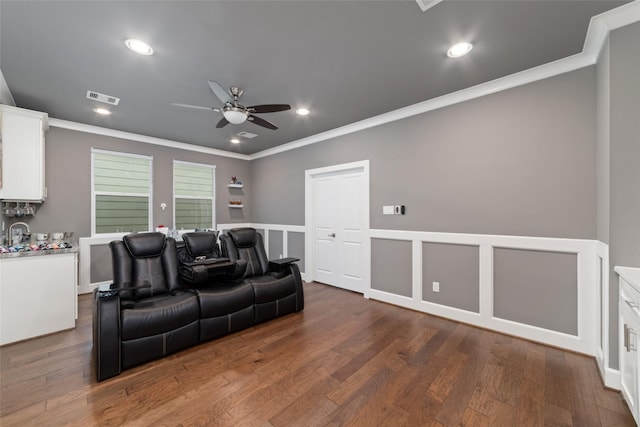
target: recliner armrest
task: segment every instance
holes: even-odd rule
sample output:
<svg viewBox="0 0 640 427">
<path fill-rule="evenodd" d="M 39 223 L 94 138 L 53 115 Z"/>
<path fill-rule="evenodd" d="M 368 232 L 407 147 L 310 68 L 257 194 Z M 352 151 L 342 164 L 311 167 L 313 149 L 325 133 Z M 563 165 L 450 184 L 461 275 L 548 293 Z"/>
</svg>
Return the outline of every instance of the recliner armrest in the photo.
<svg viewBox="0 0 640 427">
<path fill-rule="evenodd" d="M 117 292 L 100 291 L 99 289 L 94 289 L 93 312 L 93 349 L 96 360 L 97 380 L 100 381 L 118 375 L 121 371 L 120 315 L 120 298 Z"/>
<path fill-rule="evenodd" d="M 273 272 L 282 273 L 289 270 L 289 266 L 301 259 L 290 257 L 286 257 L 288 258 L 283 258 L 279 259 L 269 260 L 269 270 Z"/>
<path fill-rule="evenodd" d="M 129 291 L 133 291 L 146 288 L 151 288 L 151 284 L 145 281 L 143 282 L 137 282 L 125 283 L 125 285 L 133 284 L 135 283 L 139 283 L 132 286 L 126 286 L 114 288 L 110 288 L 107 290 L 96 290 L 102 296 L 108 296 L 111 294 L 120 294 L 120 292 Z"/>
<path fill-rule="evenodd" d="M 287 258 L 283 258 L 279 259 L 269 260 L 270 268 L 273 264 L 273 266 L 278 267 L 285 266 L 295 262 L 300 261 L 300 258 L 288 257 Z"/>
</svg>

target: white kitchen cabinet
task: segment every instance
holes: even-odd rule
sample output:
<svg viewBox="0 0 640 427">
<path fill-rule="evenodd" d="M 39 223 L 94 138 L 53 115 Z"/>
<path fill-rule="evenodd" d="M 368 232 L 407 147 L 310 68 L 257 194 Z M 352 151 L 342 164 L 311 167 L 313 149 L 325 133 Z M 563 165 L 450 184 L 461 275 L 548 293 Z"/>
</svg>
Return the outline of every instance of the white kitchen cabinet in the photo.
<svg viewBox="0 0 640 427">
<path fill-rule="evenodd" d="M 0 200 L 8 200 L 41 202 L 46 198 L 45 175 L 45 142 L 44 133 L 48 128 L 48 114 L 4 105 L 0 105 L 0 121 L 1 125 L 2 169 L 0 195 Z"/>
<path fill-rule="evenodd" d="M 75 320 L 77 316 L 77 253 L 67 253 L 30 256 L 19 256 L 0 259 L 0 345 L 11 343 L 75 327 Z"/>
<path fill-rule="evenodd" d="M 616 267 L 615 270 L 619 275 L 619 355 L 621 390 L 624 397 L 637 424 L 640 418 L 640 369 L 640 359 L 638 350 L 640 329 L 640 269 L 634 268 Z"/>
</svg>

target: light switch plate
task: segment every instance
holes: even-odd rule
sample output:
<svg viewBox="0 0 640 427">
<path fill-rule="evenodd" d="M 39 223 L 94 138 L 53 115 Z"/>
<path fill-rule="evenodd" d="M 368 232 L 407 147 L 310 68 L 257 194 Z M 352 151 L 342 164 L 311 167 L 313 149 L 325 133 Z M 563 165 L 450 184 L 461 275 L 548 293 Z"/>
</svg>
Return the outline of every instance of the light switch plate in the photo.
<svg viewBox="0 0 640 427">
<path fill-rule="evenodd" d="M 388 206 L 383 206 L 383 215 L 393 215 L 394 213 L 394 206 L 392 205 Z"/>
</svg>

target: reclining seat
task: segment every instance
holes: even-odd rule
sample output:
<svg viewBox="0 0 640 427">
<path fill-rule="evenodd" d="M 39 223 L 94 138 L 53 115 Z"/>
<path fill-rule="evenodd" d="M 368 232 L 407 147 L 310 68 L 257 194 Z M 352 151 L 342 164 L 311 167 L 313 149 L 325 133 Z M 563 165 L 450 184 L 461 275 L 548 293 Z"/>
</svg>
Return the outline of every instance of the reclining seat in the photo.
<svg viewBox="0 0 640 427">
<path fill-rule="evenodd" d="M 304 301 L 301 277 L 298 267 L 295 263 L 296 259 L 291 258 L 269 262 L 266 255 L 262 235 L 252 228 L 235 228 L 220 236 L 221 249 L 223 256 L 228 257 L 231 261 L 246 260 L 247 265 L 243 282 L 251 285 L 255 294 L 255 322 L 260 323 L 287 314 L 304 310 Z"/>
<path fill-rule="evenodd" d="M 95 291 L 94 312 L 94 347 L 96 352 L 97 374 L 99 381 L 117 375 L 124 369 L 168 354 L 199 343 L 199 310 L 198 297 L 193 291 L 181 287 L 175 240 L 160 233 L 127 234 L 122 241 L 114 241 L 110 243 L 113 267 L 113 281 L 110 292 Z"/>
<path fill-rule="evenodd" d="M 180 261 L 180 269 L 183 280 L 186 285 L 195 289 L 200 303 L 200 341 L 208 341 L 252 326 L 255 322 L 254 293 L 250 284 L 241 282 L 247 265 L 242 259 L 231 263 L 228 258 L 219 258 L 220 254 L 217 243 L 217 234 L 213 232 L 194 232 L 182 234 L 183 243 L 178 245 L 178 254 Z"/>
</svg>

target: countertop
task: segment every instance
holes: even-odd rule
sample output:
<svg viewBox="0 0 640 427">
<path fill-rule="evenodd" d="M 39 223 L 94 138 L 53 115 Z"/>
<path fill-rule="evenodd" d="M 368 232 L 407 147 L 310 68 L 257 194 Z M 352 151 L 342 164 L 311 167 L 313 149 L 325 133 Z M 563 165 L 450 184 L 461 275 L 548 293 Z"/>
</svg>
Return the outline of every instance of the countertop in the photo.
<svg viewBox="0 0 640 427">
<path fill-rule="evenodd" d="M 635 288 L 640 293 L 640 268 L 633 268 L 629 267 L 615 266 L 614 271 Z"/>
<path fill-rule="evenodd" d="M 32 251 L 11 252 L 7 253 L 0 253 L 0 260 L 5 259 L 9 259 L 25 257 L 42 256 L 57 255 L 61 254 L 76 253 L 79 251 L 77 245 L 70 248 L 58 249 L 51 249 Z"/>
</svg>

